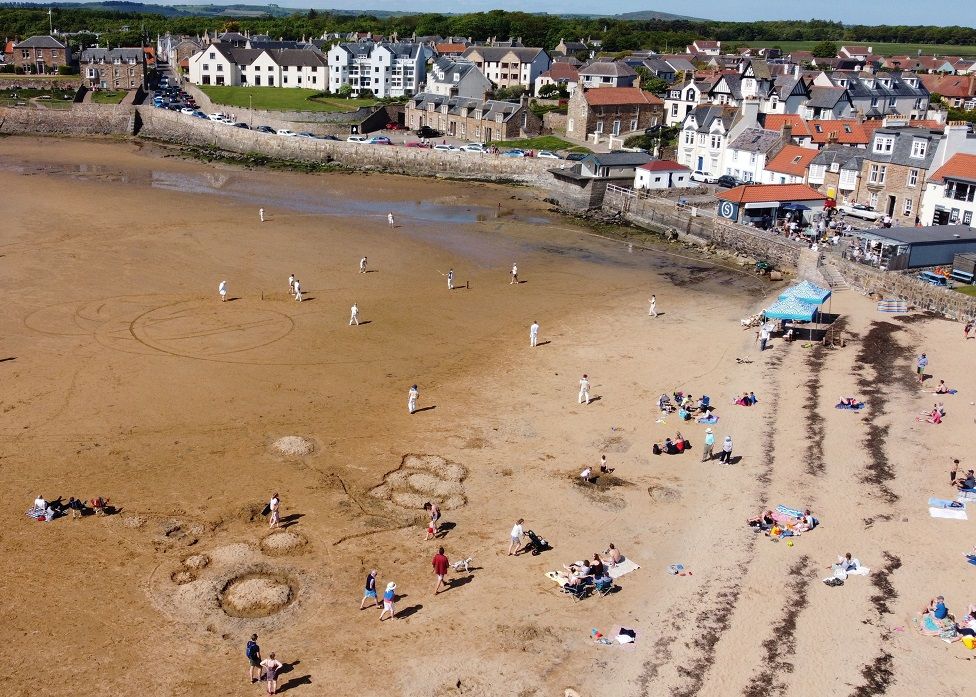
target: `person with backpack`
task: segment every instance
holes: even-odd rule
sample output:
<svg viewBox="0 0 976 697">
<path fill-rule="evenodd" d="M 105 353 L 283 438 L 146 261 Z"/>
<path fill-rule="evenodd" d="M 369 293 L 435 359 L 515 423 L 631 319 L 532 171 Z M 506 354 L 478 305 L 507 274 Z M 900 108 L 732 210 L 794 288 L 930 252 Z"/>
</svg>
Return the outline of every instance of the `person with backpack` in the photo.
<svg viewBox="0 0 976 697">
<path fill-rule="evenodd" d="M 250 639 L 246 645 L 245 654 L 248 661 L 248 674 L 252 684 L 256 683 L 260 679 L 261 671 L 261 662 L 260 649 L 257 643 L 257 634 L 252 634 Z"/>
</svg>

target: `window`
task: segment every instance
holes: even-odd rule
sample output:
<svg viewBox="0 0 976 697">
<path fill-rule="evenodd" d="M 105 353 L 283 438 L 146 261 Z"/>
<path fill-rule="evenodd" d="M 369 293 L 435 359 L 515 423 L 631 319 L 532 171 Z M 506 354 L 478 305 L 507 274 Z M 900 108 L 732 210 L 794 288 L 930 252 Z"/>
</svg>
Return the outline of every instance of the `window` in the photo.
<svg viewBox="0 0 976 697">
<path fill-rule="evenodd" d="M 574 130 L 574 119 L 568 119 L 567 127 L 567 131 L 569 132 L 573 132 Z"/>
<path fill-rule="evenodd" d="M 675 118 L 678 114 L 678 110 L 679 106 L 676 102 L 675 104 L 672 104 L 671 111 L 671 116 Z"/>
<path fill-rule="evenodd" d="M 596 122 L 596 126 L 595 131 L 597 133 L 603 133 L 604 121 L 600 120 Z"/>
<path fill-rule="evenodd" d="M 694 133 L 690 130 L 685 132 L 685 144 L 690 146 L 694 144 Z"/>
<path fill-rule="evenodd" d="M 873 152 L 878 153 L 889 153 L 893 151 L 894 137 L 890 136 L 877 136 L 875 139 Z"/>
<path fill-rule="evenodd" d="M 809 171 L 809 175 L 808 179 L 810 183 L 822 183 L 824 179 L 826 170 L 825 165 L 819 164 L 811 164 Z"/>
<path fill-rule="evenodd" d="M 209 57 L 211 60 L 215 59 L 216 54 L 214 53 L 216 52 L 210 52 Z"/>
<path fill-rule="evenodd" d="M 224 67 L 222 64 L 218 64 L 217 67 L 217 72 L 222 72 Z"/>
<path fill-rule="evenodd" d="M 890 108 L 895 108 L 897 104 L 897 100 L 896 97 L 890 97 L 889 100 L 888 104 Z"/>
<path fill-rule="evenodd" d="M 879 197 L 878 193 L 872 193 L 870 197 L 869 204 L 872 208 L 877 208 Z"/>
<path fill-rule="evenodd" d="M 907 196 L 904 200 L 903 216 L 911 216 L 913 213 L 913 199 Z"/>
<path fill-rule="evenodd" d="M 636 131 L 638 127 L 638 119 L 636 118 L 632 118 L 630 124 L 630 131 Z"/>
<path fill-rule="evenodd" d="M 916 169 L 910 169 L 908 173 L 907 180 L 907 186 L 913 188 L 917 186 L 918 179 L 918 175 L 919 171 Z"/>
<path fill-rule="evenodd" d="M 612 132 L 613 135 L 620 135 L 620 127 L 621 123 L 619 119 L 616 119 L 613 121 Z"/>
<path fill-rule="evenodd" d="M 972 217 L 973 215 L 972 211 L 965 211 L 963 214 L 962 224 L 966 225 L 970 225 L 972 221 Z"/>
<path fill-rule="evenodd" d="M 840 188 L 847 190 L 852 190 L 856 188 L 857 176 L 857 171 L 849 169 L 841 172 L 839 183 Z"/>
<path fill-rule="evenodd" d="M 871 164 L 869 172 L 869 183 L 879 185 L 883 185 L 885 181 L 886 171 L 886 165 Z"/>
<path fill-rule="evenodd" d="M 203 68 L 204 71 L 208 71 L 209 69 L 209 64 L 203 64 L 202 68 Z"/>
<path fill-rule="evenodd" d="M 913 138 L 911 152 L 910 156 L 913 158 L 924 158 L 926 154 L 928 142 L 926 140 L 918 138 Z"/>
<path fill-rule="evenodd" d="M 713 135 L 710 138 L 710 148 L 717 149 L 721 147 L 721 136 Z"/>
<path fill-rule="evenodd" d="M 829 167 L 830 172 L 835 173 L 839 172 L 840 167 L 839 163 L 835 162 L 832 162 Z"/>
</svg>

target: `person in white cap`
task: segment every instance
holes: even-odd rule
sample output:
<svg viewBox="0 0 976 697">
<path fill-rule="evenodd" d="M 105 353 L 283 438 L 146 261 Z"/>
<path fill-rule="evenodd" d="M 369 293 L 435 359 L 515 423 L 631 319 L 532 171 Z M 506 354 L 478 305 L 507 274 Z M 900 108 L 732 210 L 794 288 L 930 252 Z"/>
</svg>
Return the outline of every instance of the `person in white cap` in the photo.
<svg viewBox="0 0 976 697">
<path fill-rule="evenodd" d="M 704 445 L 702 457 L 702 462 L 711 461 L 713 457 L 713 448 L 715 441 L 715 435 L 710 427 L 706 429 L 706 433 L 704 441 Z"/>
<path fill-rule="evenodd" d="M 218 286 L 218 291 L 222 302 L 226 300 L 227 292 L 227 280 L 222 280 Z"/>
<path fill-rule="evenodd" d="M 383 597 L 383 608 L 379 618 L 381 622 L 388 611 L 392 620 L 395 619 L 395 608 L 394 603 L 395 595 L 395 591 L 397 587 L 395 583 L 391 581 L 387 585 Z"/>
<path fill-rule="evenodd" d="M 350 327 L 354 324 L 357 326 L 359 325 L 359 319 L 358 321 L 359 312 L 357 304 L 354 303 L 351 308 L 351 316 L 349 322 Z"/>
<path fill-rule="evenodd" d="M 367 263 L 367 258 L 365 255 L 361 260 L 359 265 L 360 273 L 366 273 Z"/>
<path fill-rule="evenodd" d="M 294 282 L 293 289 L 294 287 L 295 300 L 302 303 L 302 296 L 301 289 L 300 280 L 296 278 Z"/>
<path fill-rule="evenodd" d="M 590 385 L 587 374 L 583 374 L 579 384 L 580 386 L 578 402 L 581 404 L 589 404 L 590 400 L 589 389 L 590 389 Z"/>
<path fill-rule="evenodd" d="M 419 392 L 418 387 L 415 383 L 410 389 L 408 393 L 408 411 L 411 415 L 416 411 L 417 401 L 419 397 Z"/>
<path fill-rule="evenodd" d="M 537 321 L 533 321 L 532 325 L 530 327 L 530 347 L 536 347 L 538 344 L 538 334 L 540 326 Z"/>
<path fill-rule="evenodd" d="M 511 273 L 511 277 L 510 284 L 519 284 L 518 275 L 518 269 L 517 264 L 513 262 Z"/>
<path fill-rule="evenodd" d="M 722 454 L 720 454 L 719 461 L 725 464 L 732 464 L 731 462 L 733 447 L 732 436 L 727 436 L 724 438 Z"/>
</svg>

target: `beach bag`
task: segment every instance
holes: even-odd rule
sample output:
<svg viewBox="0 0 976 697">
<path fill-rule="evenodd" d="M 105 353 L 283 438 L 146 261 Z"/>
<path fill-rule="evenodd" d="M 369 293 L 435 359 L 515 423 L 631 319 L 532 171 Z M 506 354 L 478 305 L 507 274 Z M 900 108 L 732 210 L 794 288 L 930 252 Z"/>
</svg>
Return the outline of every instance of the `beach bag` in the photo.
<svg viewBox="0 0 976 697">
<path fill-rule="evenodd" d="M 655 455 L 660 455 L 662 451 L 659 445 L 655 443 L 652 448 L 652 453 Z"/>
<path fill-rule="evenodd" d="M 267 516 L 270 514 L 271 510 L 270 503 L 269 504 L 265 504 L 264 508 L 262 509 L 261 514 L 263 516 Z"/>
</svg>

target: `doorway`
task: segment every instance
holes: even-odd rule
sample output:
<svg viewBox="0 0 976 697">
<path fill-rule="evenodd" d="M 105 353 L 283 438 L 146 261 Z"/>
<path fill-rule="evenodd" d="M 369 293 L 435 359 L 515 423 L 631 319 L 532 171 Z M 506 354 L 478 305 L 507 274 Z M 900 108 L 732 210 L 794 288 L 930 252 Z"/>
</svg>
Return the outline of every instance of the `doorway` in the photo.
<svg viewBox="0 0 976 697">
<path fill-rule="evenodd" d="M 886 209 L 886 214 L 890 217 L 894 216 L 895 209 L 896 203 L 896 197 L 893 195 L 889 195 L 887 204 Z"/>
</svg>

